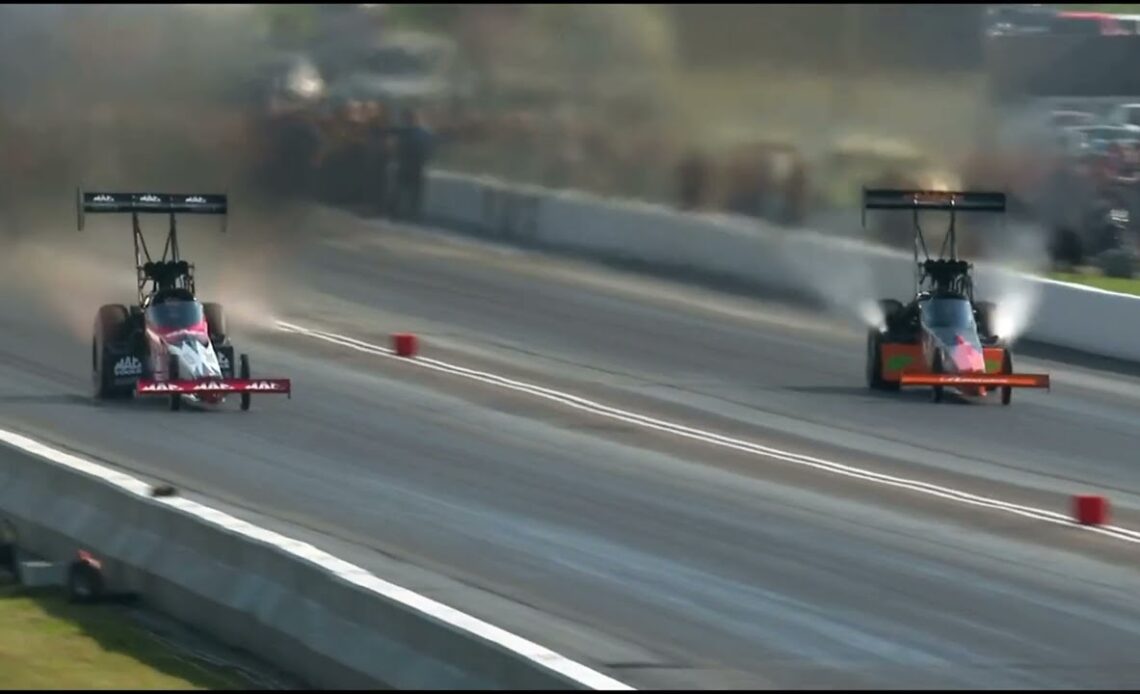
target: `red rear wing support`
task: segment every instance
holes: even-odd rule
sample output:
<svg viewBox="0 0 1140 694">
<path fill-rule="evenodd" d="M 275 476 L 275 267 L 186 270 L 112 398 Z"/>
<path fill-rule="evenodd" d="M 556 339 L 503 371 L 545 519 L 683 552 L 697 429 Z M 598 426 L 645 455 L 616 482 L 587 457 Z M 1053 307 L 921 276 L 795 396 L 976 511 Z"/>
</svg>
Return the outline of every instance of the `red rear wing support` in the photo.
<svg viewBox="0 0 1140 694">
<path fill-rule="evenodd" d="M 291 379 L 271 379 L 233 379 L 157 381 L 140 379 L 136 385 L 136 393 L 140 395 L 200 394 L 209 393 L 251 393 L 282 394 L 287 395 L 291 400 Z"/>
<path fill-rule="evenodd" d="M 900 375 L 899 383 L 903 386 L 971 386 L 1037 388 L 1050 389 L 1050 377 L 1046 374 L 1002 374 L 998 373 L 982 374 L 945 374 L 923 373 L 904 373 Z"/>
</svg>

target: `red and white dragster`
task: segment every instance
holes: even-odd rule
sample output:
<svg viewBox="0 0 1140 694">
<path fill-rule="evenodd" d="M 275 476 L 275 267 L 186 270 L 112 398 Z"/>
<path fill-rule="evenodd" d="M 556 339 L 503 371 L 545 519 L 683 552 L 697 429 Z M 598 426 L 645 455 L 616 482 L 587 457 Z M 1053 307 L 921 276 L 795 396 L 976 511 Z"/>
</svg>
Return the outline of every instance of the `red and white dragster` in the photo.
<svg viewBox="0 0 1140 694">
<path fill-rule="evenodd" d="M 102 305 L 96 316 L 92 346 L 93 391 L 97 399 L 129 398 L 133 395 L 170 397 L 171 410 L 179 410 L 184 399 L 204 405 L 221 405 L 231 393 L 240 395 L 241 409 L 249 410 L 252 393 L 281 394 L 291 397 L 291 380 L 279 378 L 252 378 L 248 354 L 241 354 L 236 375 L 234 348 L 229 339 L 222 305 L 200 302 L 196 297 L 192 265 L 179 257 L 176 214 L 227 215 L 228 203 L 225 195 L 190 195 L 115 193 L 94 193 L 78 191 L 77 198 L 79 229 L 83 230 L 85 213 L 131 213 L 134 236 L 139 302 L 129 307 L 119 304 Z M 139 214 L 168 214 L 170 225 L 162 257 L 156 261 L 152 260 L 139 225 Z"/>
</svg>

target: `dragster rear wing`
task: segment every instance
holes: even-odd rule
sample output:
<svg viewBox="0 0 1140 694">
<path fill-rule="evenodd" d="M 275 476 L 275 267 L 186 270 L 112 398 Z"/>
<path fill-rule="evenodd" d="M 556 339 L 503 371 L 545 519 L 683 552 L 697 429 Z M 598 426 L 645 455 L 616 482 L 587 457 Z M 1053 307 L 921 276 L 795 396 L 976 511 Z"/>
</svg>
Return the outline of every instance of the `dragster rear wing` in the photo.
<svg viewBox="0 0 1140 694">
<path fill-rule="evenodd" d="M 183 194 L 88 192 L 77 189 L 77 212 L 78 230 L 83 231 L 86 213 L 181 214 L 228 215 L 228 196 L 221 194 Z"/>
<path fill-rule="evenodd" d="M 1006 193 L 989 191 L 933 191 L 898 189 L 873 189 L 863 188 L 862 217 L 865 224 L 867 210 L 923 210 L 985 212 L 1002 213 L 1006 211 Z"/>
</svg>

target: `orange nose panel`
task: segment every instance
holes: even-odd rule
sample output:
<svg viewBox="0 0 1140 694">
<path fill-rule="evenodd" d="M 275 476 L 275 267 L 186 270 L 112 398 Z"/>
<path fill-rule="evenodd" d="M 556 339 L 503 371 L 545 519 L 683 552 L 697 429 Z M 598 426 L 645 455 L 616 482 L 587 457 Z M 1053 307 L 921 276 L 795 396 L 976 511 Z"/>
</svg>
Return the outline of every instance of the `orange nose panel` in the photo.
<svg viewBox="0 0 1140 694">
<path fill-rule="evenodd" d="M 954 367 L 959 373 L 985 372 L 985 362 L 983 352 L 976 348 L 960 336 L 958 336 L 954 347 L 951 352 Z"/>
</svg>

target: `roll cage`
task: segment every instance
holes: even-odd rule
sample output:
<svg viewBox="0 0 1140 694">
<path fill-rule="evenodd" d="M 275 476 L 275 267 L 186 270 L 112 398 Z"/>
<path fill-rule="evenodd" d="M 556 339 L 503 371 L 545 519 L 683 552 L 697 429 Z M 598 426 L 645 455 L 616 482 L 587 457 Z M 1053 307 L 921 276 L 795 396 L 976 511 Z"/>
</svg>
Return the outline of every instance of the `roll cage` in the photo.
<svg viewBox="0 0 1140 694">
<path fill-rule="evenodd" d="M 972 276 L 972 264 L 958 258 L 956 226 L 956 212 L 969 211 L 1004 213 L 1006 209 L 1006 194 L 999 192 L 956 192 L 863 188 L 862 223 L 866 229 L 866 210 L 911 210 L 913 215 L 914 239 L 915 297 L 937 296 L 965 298 L 974 303 L 974 290 Z M 947 211 L 950 216 L 949 225 L 937 258 L 931 258 L 919 219 L 919 213 L 924 210 Z M 924 257 L 920 261 L 920 249 Z"/>
</svg>

